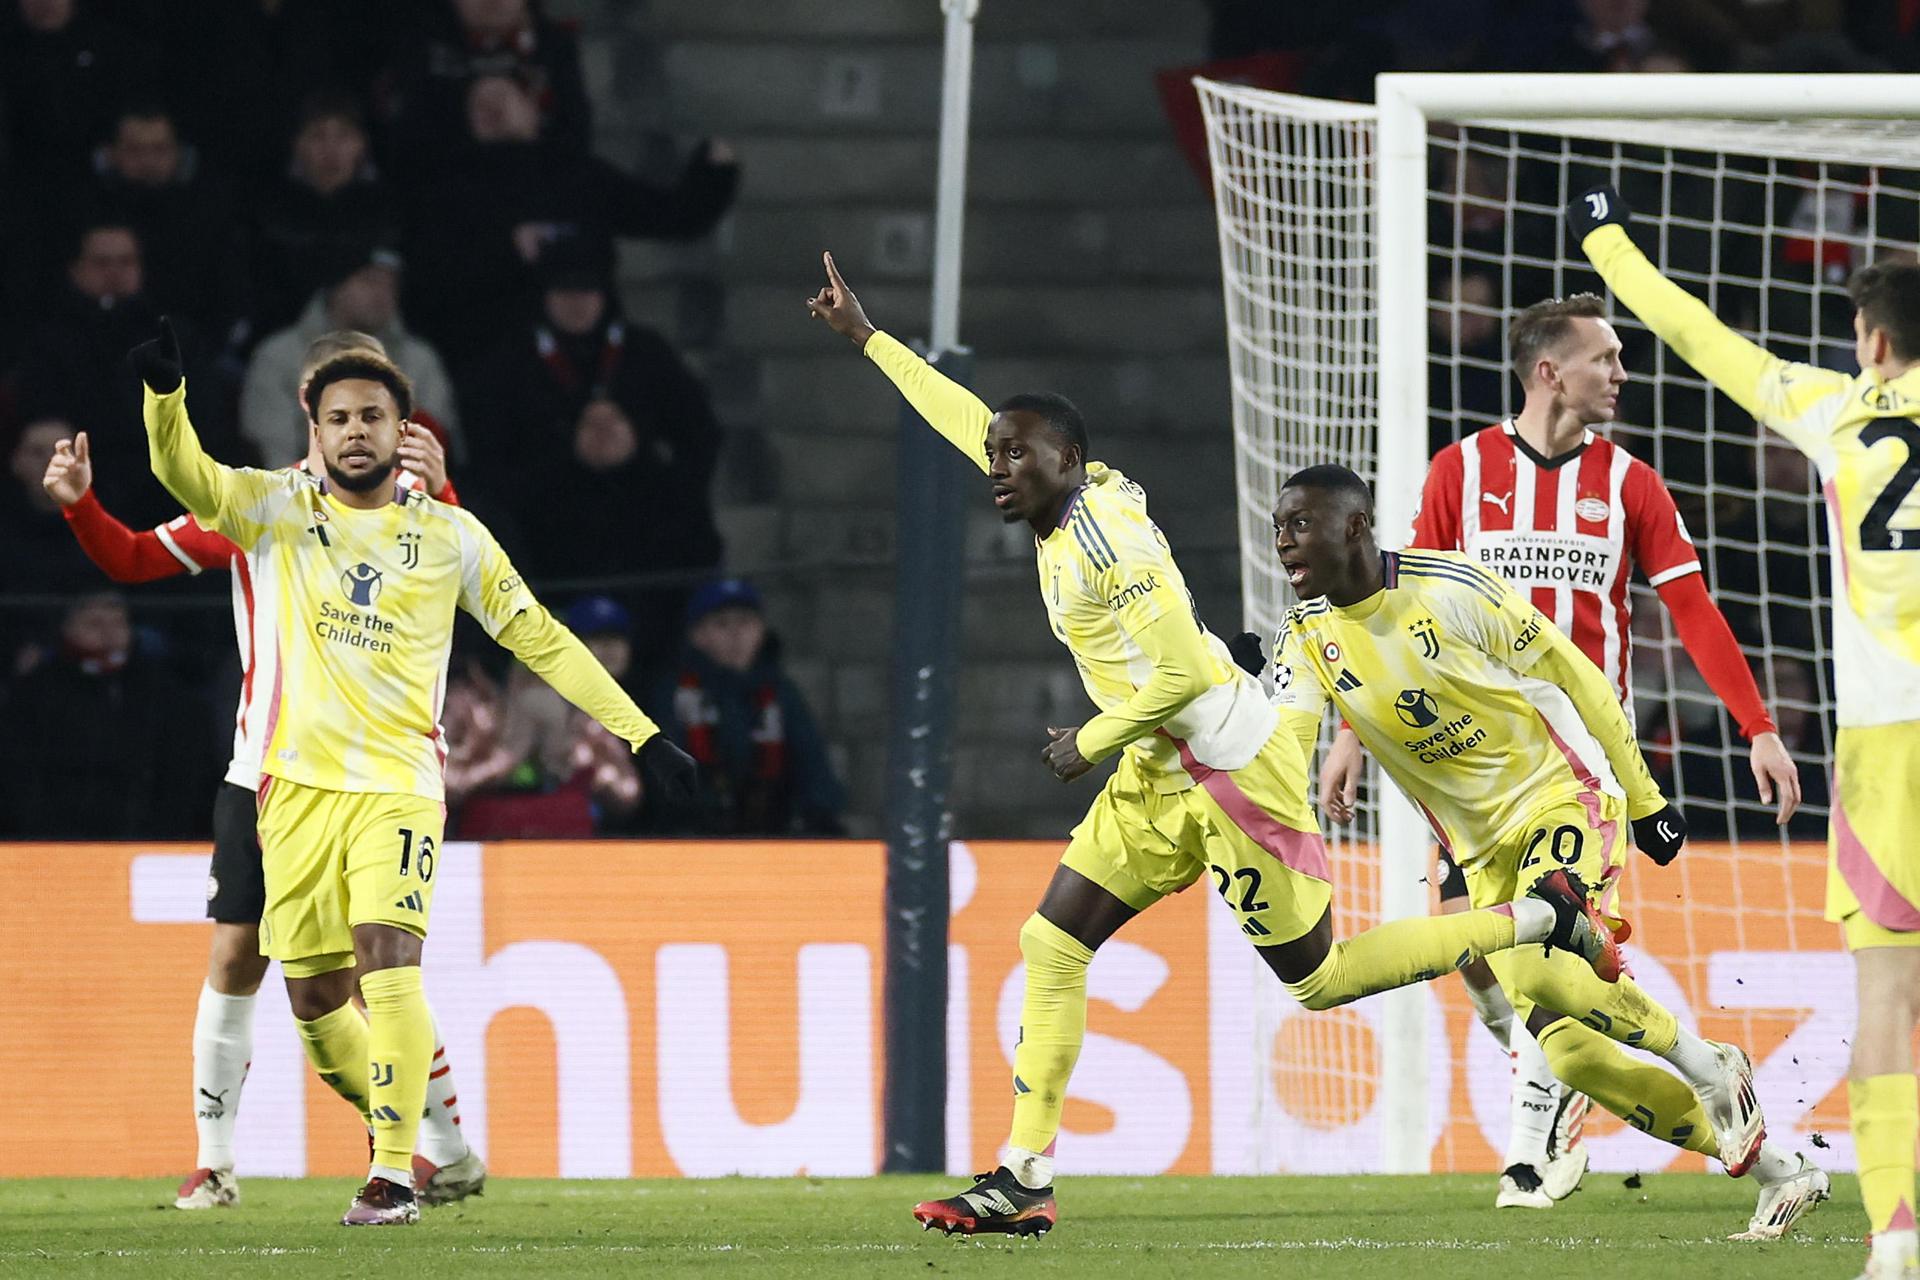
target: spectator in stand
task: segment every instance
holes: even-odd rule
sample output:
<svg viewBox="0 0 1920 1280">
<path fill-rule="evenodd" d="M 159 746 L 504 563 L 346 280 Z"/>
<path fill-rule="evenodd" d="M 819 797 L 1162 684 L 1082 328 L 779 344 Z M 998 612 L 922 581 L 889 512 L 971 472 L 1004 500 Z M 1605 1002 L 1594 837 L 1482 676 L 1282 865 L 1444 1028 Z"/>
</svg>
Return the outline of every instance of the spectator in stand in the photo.
<svg viewBox="0 0 1920 1280">
<path fill-rule="evenodd" d="M 1436 271 L 1429 290 L 1429 453 L 1434 453 L 1485 425 L 1505 419 L 1502 392 L 1507 380 L 1507 358 L 1500 322 L 1502 309 L 1495 277 L 1484 270 Z"/>
<path fill-rule="evenodd" d="M 464 456 L 452 383 L 432 345 L 408 331 L 398 311 L 400 257 L 393 250 L 364 244 L 336 261 L 324 287 L 315 293 L 296 323 L 262 340 L 248 366 L 241 395 L 241 431 L 266 466 L 278 465 L 306 454 L 311 423 L 298 395 L 309 347 L 322 333 L 352 331 L 376 337 L 390 359 L 413 381 L 417 403 L 431 409 L 430 425 L 456 461 Z"/>
<path fill-rule="evenodd" d="M 686 647 L 676 668 L 655 690 L 650 715 L 699 762 L 705 787 L 693 807 L 681 812 L 648 812 L 651 827 L 710 835 L 767 836 L 843 834 L 844 793 L 828 759 L 825 742 L 804 697 L 780 666 L 779 641 L 767 626 L 759 593 L 743 579 L 727 578 L 707 583 L 695 593 L 687 611 Z"/>
<path fill-rule="evenodd" d="M 536 270 L 540 289 L 531 324 L 522 323 L 491 350 L 469 378 L 467 396 L 478 467 L 505 468 L 508 475 L 521 474 L 519 464 L 506 462 L 531 429 L 536 439 L 563 443 L 592 401 L 613 401 L 641 434 L 642 451 L 674 471 L 676 481 L 706 490 L 718 457 L 721 435 L 705 388 L 659 333 L 625 319 L 612 285 L 612 261 L 606 244 L 569 236 L 546 247 Z M 696 564 L 711 565 L 710 549 L 701 546 Z"/>
<path fill-rule="evenodd" d="M 237 250 L 239 227 L 228 185 L 206 170 L 196 150 L 182 142 L 169 109 L 153 100 L 133 102 L 120 111 L 105 144 L 94 153 L 95 180 L 75 196 L 75 208 L 121 221 L 135 230 L 143 246 L 147 293 L 162 313 L 192 318 L 204 335 L 230 346 L 244 340 L 245 254 Z"/>
<path fill-rule="evenodd" d="M 57 654 L 13 680 L 0 715 L 8 730 L 0 739 L 0 773 L 13 793 L 8 804 L 0 807 L 0 830 L 17 839 L 171 839 L 203 836 L 209 828 L 203 799 L 219 777 L 203 733 L 181 731 L 207 722 L 207 710 L 162 664 L 139 650 L 124 601 L 115 593 L 82 596 L 69 607 L 60 626 Z"/>
<path fill-rule="evenodd" d="M 255 334 L 268 334 L 294 323 L 326 280 L 327 269 L 370 244 L 397 244 L 399 236 L 398 210 L 374 170 L 362 113 L 356 100 L 344 91 L 323 89 L 303 102 L 286 173 L 261 191 L 252 208 L 252 327 Z"/>
<path fill-rule="evenodd" d="M 539 492 L 567 494 L 566 502 L 522 504 L 511 512 L 523 538 L 515 560 L 535 579 L 617 576 L 671 570 L 712 570 L 720 561 L 720 542 L 710 500 L 722 436 L 706 388 L 658 333 L 623 320 L 609 282 L 610 261 L 596 246 L 570 239 L 553 246 L 542 260 L 543 288 L 533 321 L 496 349 L 466 384 L 476 482 L 499 494 L 526 492 L 528 476 L 537 477 Z M 685 590 L 664 587 L 623 597 L 641 619 L 641 661 L 661 660 L 676 650 Z"/>
<path fill-rule="evenodd" d="M 160 314 L 145 295 L 142 247 L 136 232 L 123 223 L 108 221 L 84 225 L 73 241 L 64 287 L 45 315 L 35 317 L 32 339 L 21 362 L 17 390 L 21 414 L 27 418 L 60 418 L 93 435 L 113 459 L 101 471 L 131 519 L 152 524 L 174 513 L 178 506 L 153 477 L 147 464 L 141 384 L 124 356 L 131 347 L 152 335 Z M 186 362 L 193 415 L 209 450 L 230 458 L 238 450 L 228 404 L 229 386 L 218 376 L 196 329 L 181 317 L 174 322 Z"/>
<path fill-rule="evenodd" d="M 395 130 L 405 155 L 426 153 L 458 141 L 464 132 L 467 94 L 476 81 L 493 77 L 507 79 L 523 91 L 537 112 L 535 129 L 539 140 L 584 153 L 590 145 L 591 121 L 575 32 L 544 17 L 533 0 L 454 0 L 428 17 L 427 27 L 398 62 L 394 96 Z"/>
<path fill-rule="evenodd" d="M 621 831 L 642 800 L 641 782 L 629 748 L 517 663 L 510 670 L 504 692 L 482 671 L 469 670 L 449 693 L 449 799 L 459 805 L 457 830 L 463 838 L 574 838 Z M 630 614 L 610 597 L 587 597 L 568 609 L 564 621 L 616 679 L 626 683 L 631 662 Z"/>
<path fill-rule="evenodd" d="M 89 148 L 110 128 L 111 113 L 130 87 L 144 83 L 153 69 L 132 35 L 80 0 L 12 0 L 0 8 L 0 119 L 6 131 L 8 164 L 16 181 L 44 191 L 42 184 L 78 180 L 86 175 Z"/>
<path fill-rule="evenodd" d="M 538 106 L 527 92 L 505 76 L 475 80 L 467 95 L 468 141 L 423 158 L 408 174 L 407 247 L 410 269 L 406 306 L 417 327 L 459 365 L 480 356 L 498 333 L 529 313 L 536 298 L 535 266 L 549 244 L 572 237 L 594 246 L 610 262 L 616 237 L 691 239 L 707 233 L 731 206 L 739 172 L 725 143 L 703 143 L 673 186 L 662 189 L 582 151 L 541 138 Z"/>
</svg>

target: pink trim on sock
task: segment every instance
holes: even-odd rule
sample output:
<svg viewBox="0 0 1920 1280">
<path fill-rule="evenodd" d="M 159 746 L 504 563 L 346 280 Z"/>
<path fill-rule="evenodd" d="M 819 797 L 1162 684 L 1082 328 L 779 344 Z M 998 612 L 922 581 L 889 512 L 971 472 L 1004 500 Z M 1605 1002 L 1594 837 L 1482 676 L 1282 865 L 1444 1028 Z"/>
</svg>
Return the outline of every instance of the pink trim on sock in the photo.
<svg viewBox="0 0 1920 1280">
<path fill-rule="evenodd" d="M 1904 1199 L 1899 1203 L 1886 1228 L 1887 1231 L 1912 1231 L 1916 1229 L 1916 1220 L 1912 1209 Z"/>
<path fill-rule="evenodd" d="M 1328 882 L 1331 878 L 1323 841 L 1318 831 L 1301 831 L 1284 825 L 1263 809 L 1240 789 L 1230 773 L 1212 769 L 1199 763 L 1185 741 L 1168 736 L 1177 747 L 1183 767 L 1206 790 L 1236 827 L 1263 849 L 1294 871 Z"/>
<path fill-rule="evenodd" d="M 1054 1140 L 1050 1141 L 1040 1154 L 1050 1158 L 1055 1156 L 1058 1140 L 1057 1135 Z"/>
<path fill-rule="evenodd" d="M 1848 821 L 1842 799 L 1844 793 L 1836 775 L 1830 819 L 1838 870 L 1870 920 L 1883 928 L 1904 932 L 1920 931 L 1920 908 L 1906 899 L 1896 887 L 1887 880 Z"/>
<path fill-rule="evenodd" d="M 1498 914 L 1502 914 L 1510 918 L 1513 918 L 1513 908 L 1511 903 L 1499 903 L 1487 909 Z"/>
</svg>

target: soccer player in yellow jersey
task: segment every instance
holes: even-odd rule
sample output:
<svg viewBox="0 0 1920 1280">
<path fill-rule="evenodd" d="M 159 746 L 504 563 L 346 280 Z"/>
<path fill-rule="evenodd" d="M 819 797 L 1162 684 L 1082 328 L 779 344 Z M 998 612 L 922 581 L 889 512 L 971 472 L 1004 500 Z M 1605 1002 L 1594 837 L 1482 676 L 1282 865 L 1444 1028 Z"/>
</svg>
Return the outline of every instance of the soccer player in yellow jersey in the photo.
<svg viewBox="0 0 1920 1280">
<path fill-rule="evenodd" d="M 1475 908 L 1515 900 L 1544 876 L 1570 871 L 1610 906 L 1630 823 L 1635 843 L 1663 865 L 1680 851 L 1685 824 L 1651 778 L 1612 684 L 1572 640 L 1502 579 L 1455 551 L 1382 552 L 1375 543 L 1368 486 L 1348 468 L 1324 464 L 1295 473 L 1283 486 L 1273 515 L 1278 559 L 1301 602 L 1286 613 L 1273 675 L 1283 722 L 1310 753 L 1329 700 L 1401 791 L 1422 810 L 1443 848 L 1464 871 Z M 1762 1187 L 1759 1207 L 1742 1238 L 1774 1238 L 1827 1194 L 1826 1174 L 1764 1142 L 1764 1124 L 1747 1056 L 1737 1047 L 1701 1040 L 1627 976 L 1610 983 L 1568 957 L 1527 946 L 1490 957 L 1500 981 L 1559 1078 L 1654 1137 L 1719 1158 L 1734 1177 L 1753 1171 Z M 1621 1052 L 1615 1041 L 1663 1057 L 1685 1080 Z"/>
<path fill-rule="evenodd" d="M 828 285 L 808 303 L 811 311 L 877 363 L 928 422 L 982 469 L 996 509 L 1034 529 L 1041 590 L 1054 633 L 1068 646 L 1098 715 L 1074 728 L 1052 729 L 1042 758 L 1063 782 L 1117 757 L 1118 767 L 1075 830 L 1049 888 L 1019 934 L 1026 986 L 1014 1066 L 1014 1111 L 1007 1162 L 956 1196 L 915 1206 L 915 1219 L 947 1231 L 1040 1234 L 1054 1224 L 1053 1151 L 1067 1086 L 1085 1034 L 1087 969 L 1095 950 L 1128 919 L 1207 873 L 1259 953 L 1295 998 L 1316 1010 L 1431 977 L 1524 941 L 1575 950 L 1595 965 L 1617 973 L 1618 950 L 1580 888 L 1561 875 L 1537 891 L 1456 916 L 1395 922 L 1344 941 L 1333 940 L 1327 858 L 1305 794 L 1306 760 L 1259 687 L 1200 624 L 1164 537 L 1149 518 L 1141 486 L 1087 457 L 1087 436 L 1077 410 L 1057 395 L 1021 395 L 993 410 L 871 324 L 828 255 Z"/>
<path fill-rule="evenodd" d="M 581 644 L 538 603 L 485 527 L 469 513 L 396 483 L 400 432 L 411 411 L 411 384 L 389 361 L 362 351 L 337 356 L 316 369 L 306 396 L 325 474 L 228 468 L 207 457 L 188 419 L 177 343 L 163 320 L 161 337 L 134 349 L 131 358 L 147 387 L 144 408 L 153 473 L 200 522 L 253 553 L 255 608 L 271 612 L 279 654 L 263 737 L 258 819 L 265 887 L 261 950 L 281 962 L 303 1043 L 316 1072 L 365 1099 L 373 1133 L 373 1167 L 342 1222 L 350 1226 L 417 1222 L 411 1162 L 434 1046 L 419 968 L 441 853 L 445 745 L 438 722 L 456 606 L 474 616 L 492 637 L 574 703 L 635 747 L 652 784 L 668 792 L 690 792 L 695 766 L 636 706 Z M 350 1005 L 356 973 L 367 1011 L 364 1020 Z"/>
<path fill-rule="evenodd" d="M 1920 1118 L 1911 1037 L 1920 1005 L 1920 671 L 1920 266 L 1905 262 L 1868 266 L 1850 282 L 1859 373 L 1853 376 L 1776 357 L 1724 326 L 1703 303 L 1660 275 L 1627 235 L 1629 212 L 1615 191 L 1601 186 L 1582 194 L 1567 210 L 1572 233 L 1619 300 L 1706 379 L 1813 460 L 1821 478 L 1833 555 L 1833 627 L 1838 708 L 1826 915 L 1839 923 L 1856 962 L 1858 1023 L 1852 1042 L 1849 1095 L 1861 1190 L 1873 1237 L 1864 1280 L 1916 1280 L 1915 1150 Z"/>
</svg>

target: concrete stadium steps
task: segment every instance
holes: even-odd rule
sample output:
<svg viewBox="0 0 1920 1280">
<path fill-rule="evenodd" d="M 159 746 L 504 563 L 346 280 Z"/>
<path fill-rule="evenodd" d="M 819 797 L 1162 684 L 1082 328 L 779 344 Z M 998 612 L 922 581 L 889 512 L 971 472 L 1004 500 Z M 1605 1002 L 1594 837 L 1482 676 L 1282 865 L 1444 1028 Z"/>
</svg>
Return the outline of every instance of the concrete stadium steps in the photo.
<svg viewBox="0 0 1920 1280">
<path fill-rule="evenodd" d="M 708 376 L 729 438 L 718 515 L 733 566 L 787 566 L 759 579 L 794 675 L 820 715 L 851 796 L 850 829 L 878 834 L 883 802 L 892 611 L 893 483 L 899 401 L 880 375 L 807 316 L 802 301 L 820 286 L 819 249 L 832 248 L 875 319 L 903 338 L 927 331 L 942 18 L 932 0 L 554 0 L 550 12 L 579 20 L 601 154 L 665 177 L 672 167 L 663 140 L 728 137 L 745 165 L 740 204 L 712 240 L 697 245 L 623 245 L 619 273 L 629 314 L 666 332 Z M 1208 15 L 1202 0 L 983 0 L 977 33 L 962 336 L 977 352 L 973 383 L 989 402 L 1019 390 L 1059 390 L 1083 407 L 1100 457 L 1145 483 L 1204 615 L 1230 635 L 1239 609 L 1228 382 L 1211 206 L 1163 120 L 1153 73 L 1200 59 Z M 1068 656 L 1048 628 L 1035 584 L 1030 533 L 1003 525 L 982 500 L 966 521 L 967 574 L 953 798 L 962 834 L 1061 837 L 1084 810 L 1098 783 L 1061 787 L 1038 762 L 1046 723 L 1079 723 L 1092 714 Z M 954 483 L 985 485 L 961 463 Z"/>
</svg>

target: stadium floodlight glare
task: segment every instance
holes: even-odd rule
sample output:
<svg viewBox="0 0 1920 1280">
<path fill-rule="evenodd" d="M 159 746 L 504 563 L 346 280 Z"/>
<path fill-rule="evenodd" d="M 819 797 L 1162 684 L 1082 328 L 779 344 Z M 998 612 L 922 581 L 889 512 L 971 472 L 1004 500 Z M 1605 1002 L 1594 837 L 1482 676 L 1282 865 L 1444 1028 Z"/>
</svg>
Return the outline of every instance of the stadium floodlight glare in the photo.
<svg viewBox="0 0 1920 1280">
<path fill-rule="evenodd" d="M 1505 367 L 1505 324 L 1521 306 L 1601 285 L 1560 223 L 1564 204 L 1590 184 L 1616 185 L 1635 210 L 1635 237 L 1662 268 L 1731 324 L 1779 355 L 1853 371 L 1847 275 L 1878 257 L 1913 253 L 1920 225 L 1920 78 L 1888 75 L 1459 75 L 1381 75 L 1376 106 L 1325 101 L 1197 80 L 1207 122 L 1221 249 L 1235 427 L 1245 622 L 1271 636 L 1291 598 L 1271 551 L 1270 511 L 1286 474 L 1311 462 L 1342 461 L 1374 482 L 1383 545 L 1404 541 L 1432 449 L 1517 412 L 1520 389 Z M 1824 517 L 1811 471 L 1616 306 L 1630 376 L 1614 436 L 1666 478 L 1698 546 L 1710 589 L 1759 665 L 1760 686 L 1809 780 L 1819 782 L 1832 755 Z M 1731 854 L 1692 851 L 1663 873 L 1642 862 L 1628 872 L 1628 898 L 1680 894 L 1692 911 L 1737 920 L 1743 955 L 1831 946 L 1818 892 L 1823 849 L 1768 836 L 1740 741 L 1686 658 L 1657 599 L 1636 584 L 1633 687 L 1642 742 L 1681 807 L 1729 828 Z M 1432 995 L 1416 988 L 1388 994 L 1368 1016 L 1305 1035 L 1277 1036 L 1272 1021 L 1255 1026 L 1273 1076 L 1310 1083 L 1311 1104 L 1342 1115 L 1377 1107 L 1379 1150 L 1353 1152 L 1352 1168 L 1412 1171 L 1460 1165 L 1440 1136 L 1461 1062 L 1437 1060 Z M 1340 871 L 1338 933 L 1428 910 L 1429 839 L 1424 824 L 1375 773 L 1353 829 L 1328 833 Z M 1805 1017 L 1793 1010 L 1741 1009 L 1718 995 L 1711 949 L 1684 918 L 1678 991 L 1715 1002 L 1746 1044 L 1780 1043 Z M 1809 1110 L 1829 1092 L 1829 1081 L 1808 1076 Z"/>
</svg>

